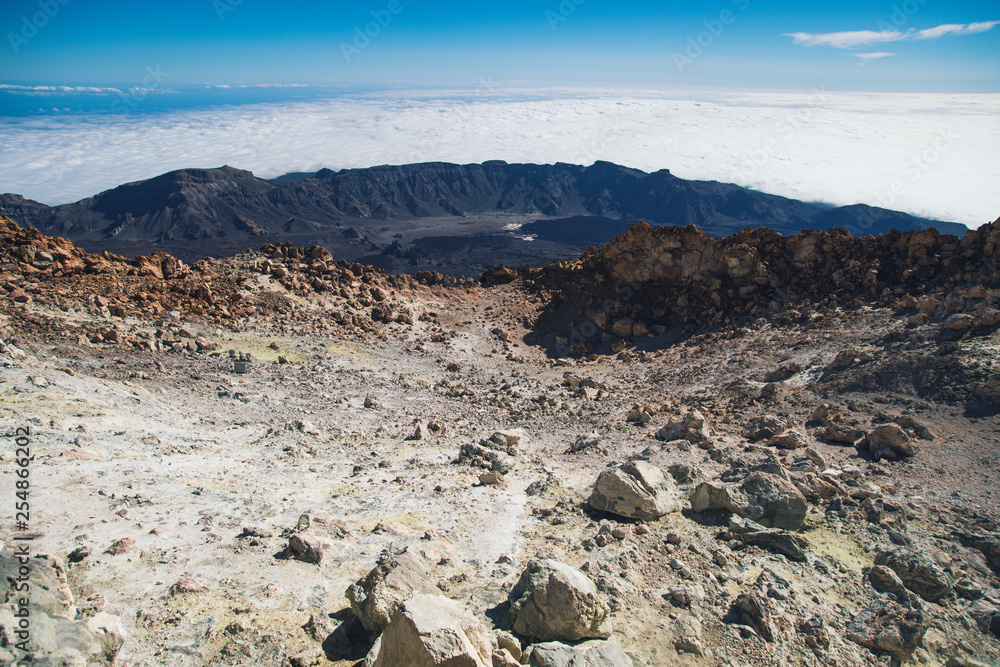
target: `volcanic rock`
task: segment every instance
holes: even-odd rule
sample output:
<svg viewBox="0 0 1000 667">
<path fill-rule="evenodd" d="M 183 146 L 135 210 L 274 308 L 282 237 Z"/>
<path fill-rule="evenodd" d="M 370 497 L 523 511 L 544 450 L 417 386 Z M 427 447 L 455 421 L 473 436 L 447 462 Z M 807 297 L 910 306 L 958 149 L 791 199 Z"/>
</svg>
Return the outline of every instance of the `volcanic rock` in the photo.
<svg viewBox="0 0 1000 667">
<path fill-rule="evenodd" d="M 642 460 L 633 460 L 619 466 L 605 469 L 599 476 L 593 488 L 589 501 L 590 506 L 600 511 L 604 511 L 628 518 L 644 520 L 653 520 L 682 508 L 682 497 L 673 478 L 664 474 L 662 470 Z"/>
<path fill-rule="evenodd" d="M 611 635 L 611 627 L 608 607 L 601 598 L 593 581 L 577 569 L 551 559 L 530 561 L 509 596 L 511 616 L 513 620 L 513 630 L 520 635 L 541 641 L 576 641 L 589 638 L 605 638 Z"/>
</svg>

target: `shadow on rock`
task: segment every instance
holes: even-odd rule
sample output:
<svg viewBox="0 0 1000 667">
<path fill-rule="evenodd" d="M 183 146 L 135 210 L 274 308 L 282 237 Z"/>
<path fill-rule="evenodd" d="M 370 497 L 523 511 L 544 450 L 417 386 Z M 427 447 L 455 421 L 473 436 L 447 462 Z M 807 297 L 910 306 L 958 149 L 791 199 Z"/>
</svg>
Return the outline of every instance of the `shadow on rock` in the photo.
<svg viewBox="0 0 1000 667">
<path fill-rule="evenodd" d="M 342 621 L 332 633 L 326 637 L 322 643 L 322 649 L 330 661 L 351 660 L 356 661 L 364 659 L 371 649 L 376 638 L 374 634 L 366 630 L 358 619 L 351 612 L 348 607 L 333 615 L 334 619 Z"/>
</svg>

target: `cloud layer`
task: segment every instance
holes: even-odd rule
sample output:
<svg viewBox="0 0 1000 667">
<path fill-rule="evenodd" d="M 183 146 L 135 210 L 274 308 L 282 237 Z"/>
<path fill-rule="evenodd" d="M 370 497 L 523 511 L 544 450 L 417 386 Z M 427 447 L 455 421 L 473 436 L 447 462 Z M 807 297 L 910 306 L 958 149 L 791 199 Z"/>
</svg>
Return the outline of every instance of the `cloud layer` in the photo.
<svg viewBox="0 0 1000 667">
<path fill-rule="evenodd" d="M 273 177 L 287 172 L 429 161 L 480 162 L 490 159 L 545 163 L 560 161 L 585 164 L 604 159 L 648 171 L 666 168 L 683 178 L 726 181 L 785 196 L 842 205 L 861 202 L 976 226 L 1000 216 L 1000 192 L 995 183 L 995 156 L 1000 153 L 1000 95 L 902 95 L 811 93 L 701 93 L 667 94 L 644 91 L 559 91 L 515 90 L 494 86 L 473 93 L 394 92 L 276 105 L 260 104 L 162 113 L 90 114 L 0 119 L 0 144 L 6 147 L 0 167 L 0 191 L 17 193 L 51 204 L 73 201 L 112 187 L 179 168 L 229 165 L 253 170 L 258 176 Z"/>
</svg>

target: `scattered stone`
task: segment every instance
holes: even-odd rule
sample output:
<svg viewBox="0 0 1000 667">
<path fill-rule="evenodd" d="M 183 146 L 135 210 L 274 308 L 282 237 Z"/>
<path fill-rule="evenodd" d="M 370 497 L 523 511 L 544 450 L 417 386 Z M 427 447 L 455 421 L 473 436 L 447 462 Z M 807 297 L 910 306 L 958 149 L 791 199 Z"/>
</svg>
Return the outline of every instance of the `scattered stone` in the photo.
<svg viewBox="0 0 1000 667">
<path fill-rule="evenodd" d="M 680 510 L 683 506 L 682 497 L 673 478 L 664 474 L 662 470 L 644 461 L 633 460 L 619 466 L 605 469 L 598 477 L 589 500 L 590 506 L 600 511 L 604 511 L 628 518 L 644 520 L 654 520 L 666 514 Z"/>
<path fill-rule="evenodd" d="M 744 593 L 737 597 L 724 620 L 730 623 L 735 623 L 751 627 L 761 638 L 772 644 L 776 638 L 776 632 L 772 622 L 770 609 L 766 599 L 756 593 Z"/>
<path fill-rule="evenodd" d="M 188 593 L 203 593 L 208 592 L 208 588 L 200 584 L 191 577 L 183 577 L 172 585 L 170 590 L 172 595 L 176 595 Z"/>
<path fill-rule="evenodd" d="M 104 552 L 113 555 L 118 555 L 131 552 L 136 548 L 137 544 L 133 538 L 125 537 L 115 542 Z"/>
<path fill-rule="evenodd" d="M 885 459 L 892 460 L 912 456 L 917 453 L 917 447 L 903 428 L 896 423 L 881 424 L 865 436 L 862 446 L 867 449 L 875 460 Z"/>
<path fill-rule="evenodd" d="M 600 438 L 596 432 L 592 432 L 591 434 L 578 436 L 571 446 L 570 444 L 569 453 L 577 453 L 582 451 L 591 450 L 596 451 L 600 450 Z"/>
<path fill-rule="evenodd" d="M 794 430 L 789 430 L 770 438 L 765 442 L 766 446 L 774 447 L 785 450 L 793 450 L 805 447 L 806 443 L 802 434 Z"/>
<path fill-rule="evenodd" d="M 504 484 L 504 478 L 501 473 L 494 471 L 488 471 L 480 474 L 479 479 L 479 483 L 483 485 L 496 486 L 500 486 Z"/>
<path fill-rule="evenodd" d="M 605 638 L 612 634 L 608 607 L 600 597 L 593 581 L 577 569 L 551 559 L 530 561 L 509 596 L 511 616 L 513 620 L 513 630 L 520 635 L 541 641 L 574 641 L 590 638 Z"/>
<path fill-rule="evenodd" d="M 707 419 L 699 411 L 695 410 L 685 416 L 682 420 L 670 423 L 660 429 L 656 436 L 662 440 L 671 441 L 680 439 L 695 443 L 707 441 L 711 436 L 711 428 Z"/>
<path fill-rule="evenodd" d="M 764 440 L 768 440 L 778 435 L 783 433 L 789 428 L 789 424 L 783 419 L 774 415 L 766 415 L 752 420 L 744 432 L 745 437 L 753 441 Z"/>
<path fill-rule="evenodd" d="M 77 609 L 66 578 L 66 564 L 56 557 L 44 555 L 35 556 L 22 563 L 20 557 L 0 553 L 0 593 L 9 603 L 0 607 L 0 657 L 5 664 L 65 665 L 75 667 L 91 665 L 113 665 L 126 637 L 125 631 L 118 617 L 99 611 L 87 620 L 77 620 Z M 13 586 L 16 581 L 30 590 L 26 606 L 21 606 Z M 24 618 L 30 619 L 29 632 L 25 632 Z"/>
<path fill-rule="evenodd" d="M 307 563 L 320 564 L 322 561 L 326 552 L 330 550 L 332 545 L 324 537 L 317 533 L 311 532 L 302 532 L 291 535 L 288 540 L 288 549 L 294 556 L 297 559 Z"/>
<path fill-rule="evenodd" d="M 675 650 L 679 653 L 690 653 L 700 656 L 704 656 L 704 648 L 701 622 L 697 617 L 689 615 L 682 615 L 672 624 L 673 641 Z"/>
<path fill-rule="evenodd" d="M 520 642 L 514 635 L 509 632 L 501 630 L 494 630 L 494 638 L 498 647 L 503 650 L 507 651 L 515 661 L 520 661 L 522 657 L 522 646 Z"/>
</svg>

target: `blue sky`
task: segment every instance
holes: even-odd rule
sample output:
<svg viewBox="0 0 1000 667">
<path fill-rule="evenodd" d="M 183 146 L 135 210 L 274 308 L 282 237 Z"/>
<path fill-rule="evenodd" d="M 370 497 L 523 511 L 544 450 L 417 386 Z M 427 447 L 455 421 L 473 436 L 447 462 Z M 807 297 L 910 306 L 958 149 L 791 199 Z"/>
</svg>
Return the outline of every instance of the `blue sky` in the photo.
<svg viewBox="0 0 1000 667">
<path fill-rule="evenodd" d="M 7 0 L 0 11 L 0 81 L 10 84 L 142 84 L 151 70 L 164 73 L 165 85 L 232 83 L 380 84 L 389 82 L 467 84 L 481 79 L 580 85 L 626 84 L 659 87 L 698 86 L 910 92 L 1000 92 L 1000 19 L 997 1 L 888 0 L 884 2 L 832 1 L 722 0 L 694 3 L 606 0 L 507 0 L 503 2 L 436 2 L 432 0 L 365 0 L 354 2 L 265 2 L 261 0 L 193 0 L 108 2 L 77 0 Z"/>
</svg>

